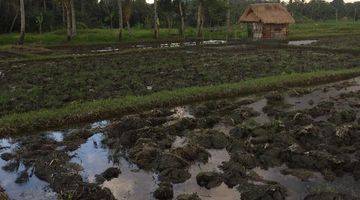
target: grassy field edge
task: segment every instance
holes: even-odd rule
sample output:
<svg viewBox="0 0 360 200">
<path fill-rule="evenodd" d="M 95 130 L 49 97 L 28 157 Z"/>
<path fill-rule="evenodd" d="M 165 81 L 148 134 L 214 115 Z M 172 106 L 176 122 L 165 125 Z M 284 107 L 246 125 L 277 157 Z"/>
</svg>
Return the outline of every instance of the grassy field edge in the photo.
<svg viewBox="0 0 360 200">
<path fill-rule="evenodd" d="M 280 89 L 296 87 L 302 87 L 327 83 L 352 78 L 360 75 L 360 67 L 353 69 L 345 69 L 333 71 L 318 71 L 306 73 L 295 73 L 247 80 L 236 83 L 232 83 L 217 85 L 198 87 L 192 87 L 168 91 L 163 91 L 144 96 L 130 96 L 86 102 L 70 104 L 58 109 L 46 109 L 24 113 L 11 114 L 0 118 L 0 136 L 21 133 L 29 133 L 37 131 L 47 130 L 53 128 L 73 125 L 79 123 L 92 122 L 97 120 L 106 119 L 117 117 L 127 114 L 151 109 L 159 107 L 168 107 L 209 100 L 228 97 L 233 97 Z"/>
</svg>

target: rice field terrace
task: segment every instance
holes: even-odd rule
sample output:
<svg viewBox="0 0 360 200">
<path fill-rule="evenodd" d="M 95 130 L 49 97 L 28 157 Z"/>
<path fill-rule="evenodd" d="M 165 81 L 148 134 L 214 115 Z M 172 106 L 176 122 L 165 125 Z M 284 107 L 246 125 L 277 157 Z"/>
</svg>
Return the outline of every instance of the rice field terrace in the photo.
<svg viewBox="0 0 360 200">
<path fill-rule="evenodd" d="M 250 45 L 222 45 L 218 46 L 191 47 L 160 49 L 155 49 L 119 54 L 105 54 L 101 56 L 89 56 L 77 58 L 50 59 L 42 61 L 13 62 L 0 64 L 0 116 L 15 113 L 24 112 L 46 108 L 57 108 L 75 102 L 110 98 L 129 95 L 143 95 L 165 90 L 170 90 L 194 86 L 204 86 L 237 82 L 242 80 L 290 73 L 299 72 L 308 72 L 322 70 L 350 69 L 359 67 L 360 58 L 357 54 L 343 53 L 336 53 L 296 49 L 261 48 Z"/>
<path fill-rule="evenodd" d="M 101 36 L 91 44 L 86 35 L 71 43 L 63 45 L 58 38 L 54 43 L 36 44 L 36 37 L 48 37 L 53 33 L 34 37 L 34 43 L 27 46 L 0 45 L 0 200 L 30 200 L 75 199 L 184 200 L 319 200 L 360 200 L 360 51 L 358 29 L 344 23 L 332 35 L 328 24 L 318 24 L 317 31 L 311 26 L 294 24 L 289 41 L 275 41 L 221 40 L 212 35 L 203 40 L 192 39 L 180 40 L 175 38 L 117 43 L 112 42 L 113 31 L 110 40 L 100 44 Z M 93 30 L 94 37 L 100 32 L 105 34 L 110 31 Z"/>
<path fill-rule="evenodd" d="M 197 103 L 177 107 L 156 109 L 109 120 L 102 120 L 98 122 L 33 134 L 24 133 L 17 136 L 0 138 L 0 166 L 1 186 L 0 195 L 7 196 L 11 199 L 174 199 L 184 200 L 213 199 L 231 200 L 236 199 L 252 200 L 259 199 L 304 199 L 308 200 L 329 199 L 360 199 L 360 77 L 349 80 L 307 88 L 296 88 L 288 90 L 279 90 L 262 94 Z M 220 55 L 217 51 L 204 49 L 202 53 Z M 149 58 L 153 53 L 142 55 L 138 60 Z M 165 51 L 163 57 L 172 55 L 173 51 Z M 289 55 L 279 50 L 279 55 L 285 58 Z M 291 56 L 296 60 L 299 52 L 294 51 Z M 260 50 L 266 60 L 267 50 Z M 176 51 L 179 56 L 188 53 Z M 221 55 L 226 55 L 227 50 L 223 49 Z M 20 66 L 21 70 L 31 67 Z M 314 52 L 306 52 L 310 57 Z M 108 58 L 100 58 L 104 62 Z"/>
</svg>

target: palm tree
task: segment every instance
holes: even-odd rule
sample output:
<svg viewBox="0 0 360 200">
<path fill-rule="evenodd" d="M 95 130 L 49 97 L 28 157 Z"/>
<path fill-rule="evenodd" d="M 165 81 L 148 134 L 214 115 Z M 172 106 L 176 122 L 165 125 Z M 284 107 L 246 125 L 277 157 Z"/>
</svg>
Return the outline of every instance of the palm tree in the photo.
<svg viewBox="0 0 360 200">
<path fill-rule="evenodd" d="M 18 44 L 22 45 L 24 44 L 25 34 L 25 22 L 26 24 L 25 17 L 25 9 L 24 0 L 20 0 L 20 7 L 21 23 L 20 36 L 18 42 Z"/>
<path fill-rule="evenodd" d="M 118 38 L 120 42 L 122 40 L 123 24 L 123 19 L 122 4 L 122 0 L 118 0 L 118 4 L 119 20 L 119 38 Z"/>
<path fill-rule="evenodd" d="M 157 39 L 159 38 L 159 22 L 157 8 L 157 0 L 154 0 L 154 38 Z"/>
</svg>

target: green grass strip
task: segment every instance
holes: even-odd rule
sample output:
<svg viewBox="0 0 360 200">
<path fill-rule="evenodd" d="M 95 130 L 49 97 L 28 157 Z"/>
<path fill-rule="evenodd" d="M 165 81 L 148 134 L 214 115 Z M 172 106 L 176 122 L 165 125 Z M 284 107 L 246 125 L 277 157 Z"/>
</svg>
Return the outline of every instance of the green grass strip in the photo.
<svg viewBox="0 0 360 200">
<path fill-rule="evenodd" d="M 214 99 L 239 96 L 280 89 L 295 87 L 302 87 L 327 83 L 352 78 L 360 75 L 360 68 L 347 69 L 332 71 L 319 71 L 307 73 L 297 73 L 247 80 L 236 83 L 199 87 L 192 87 L 168 91 L 163 91 L 144 96 L 128 96 L 117 98 L 70 104 L 58 109 L 46 109 L 24 113 L 13 114 L 0 118 L 0 136 L 17 134 L 18 133 L 29 133 L 42 130 L 47 130 L 51 128 L 74 125 L 79 123 L 90 122 L 103 119 L 108 119 L 131 113 L 147 110 L 158 107 L 167 107 L 180 105 Z"/>
</svg>

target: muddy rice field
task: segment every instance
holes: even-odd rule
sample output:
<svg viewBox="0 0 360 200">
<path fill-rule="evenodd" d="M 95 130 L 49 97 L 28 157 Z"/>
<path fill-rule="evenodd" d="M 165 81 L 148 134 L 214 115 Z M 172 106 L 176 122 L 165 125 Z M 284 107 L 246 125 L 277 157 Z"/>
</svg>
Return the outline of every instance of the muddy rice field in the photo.
<svg viewBox="0 0 360 200">
<path fill-rule="evenodd" d="M 297 72 L 309 72 L 319 70 L 330 70 L 359 67 L 360 59 L 358 55 L 347 53 L 324 52 L 298 49 L 286 49 L 268 48 L 250 45 L 226 45 L 218 46 L 172 48 L 148 50 L 129 54 L 116 54 L 100 56 L 92 56 L 84 58 L 70 58 L 35 61 L 0 63 L 0 116 L 48 108 L 58 108 L 75 101 L 85 101 L 118 97 L 129 95 L 143 95 L 164 90 L 170 90 L 194 86 L 202 86 L 236 82 L 247 79 Z"/>
<path fill-rule="evenodd" d="M 309 88 L 298 88 L 287 91 L 276 91 L 254 96 L 205 102 L 168 109 L 157 109 L 116 119 L 106 120 L 64 129 L 14 137 L 4 137 L 0 139 L 0 197 L 2 189 L 10 199 L 128 199 L 137 200 L 150 199 L 207 200 L 214 199 L 231 200 L 235 199 L 250 200 L 261 200 L 304 199 L 308 200 L 329 199 L 360 199 L 360 77 L 350 80 Z"/>
</svg>

